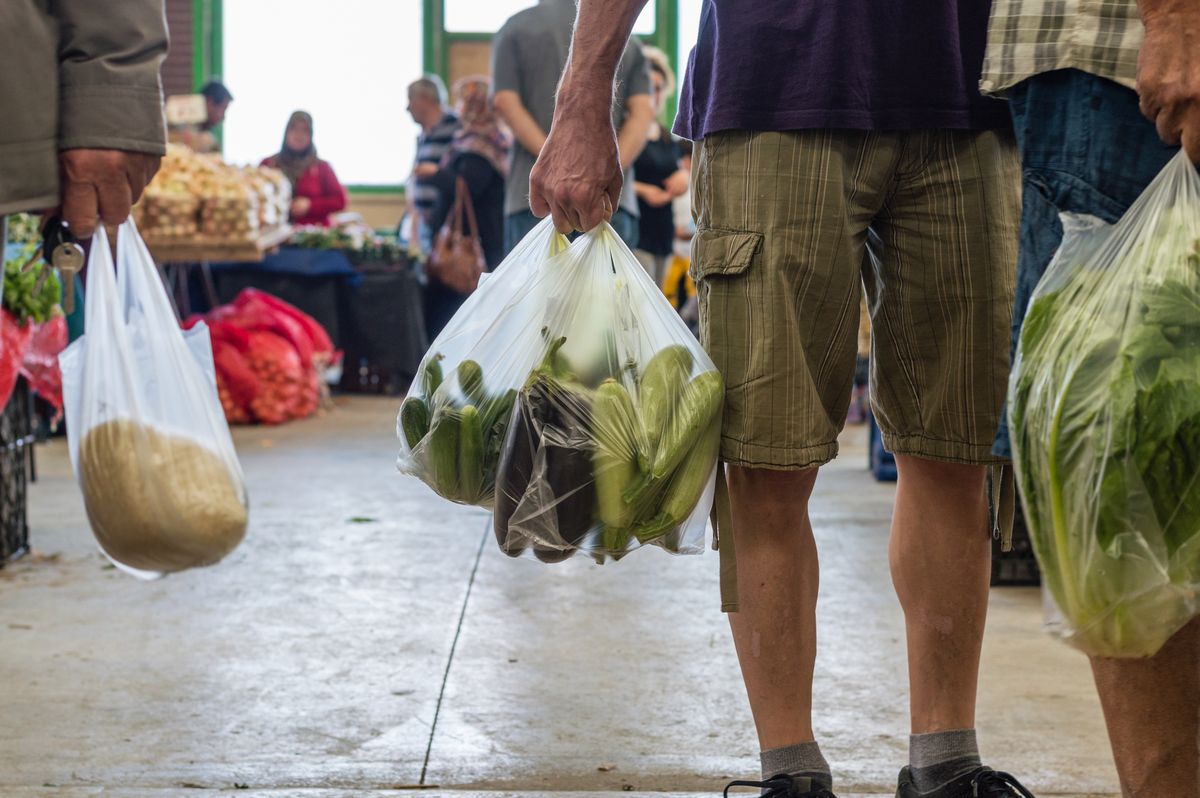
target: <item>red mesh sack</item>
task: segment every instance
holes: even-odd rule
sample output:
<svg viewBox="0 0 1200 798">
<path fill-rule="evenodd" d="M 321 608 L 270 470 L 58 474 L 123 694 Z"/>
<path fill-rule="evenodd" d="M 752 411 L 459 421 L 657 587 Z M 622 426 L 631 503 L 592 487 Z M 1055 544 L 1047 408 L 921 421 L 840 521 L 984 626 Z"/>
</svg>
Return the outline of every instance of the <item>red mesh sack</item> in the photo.
<svg viewBox="0 0 1200 798">
<path fill-rule="evenodd" d="M 20 372 L 35 392 L 54 407 L 56 411 L 61 411 L 63 406 L 62 377 L 58 362 L 58 355 L 67 347 L 69 340 L 68 328 L 65 317 L 57 316 L 44 323 L 32 325 L 30 340 L 21 365 Z"/>
<path fill-rule="evenodd" d="M 315 356 L 325 356 L 332 361 L 334 354 L 334 346 L 325 328 L 312 317 L 278 297 L 252 288 L 242 290 L 234 303 L 242 308 L 253 303 L 260 303 L 268 307 L 278 314 L 293 320 L 304 330 Z"/>
<path fill-rule="evenodd" d="M 6 311 L 0 311 L 0 408 L 6 406 L 15 386 L 21 368 L 22 362 L 32 334 L 33 324 L 19 325 L 15 317 Z"/>
</svg>

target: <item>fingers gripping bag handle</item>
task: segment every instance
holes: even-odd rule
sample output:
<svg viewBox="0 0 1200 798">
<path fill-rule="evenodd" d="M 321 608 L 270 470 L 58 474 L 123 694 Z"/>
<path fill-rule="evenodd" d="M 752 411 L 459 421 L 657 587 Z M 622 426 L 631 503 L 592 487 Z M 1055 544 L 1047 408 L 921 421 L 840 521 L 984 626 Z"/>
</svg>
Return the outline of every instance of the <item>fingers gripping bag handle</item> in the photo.
<svg viewBox="0 0 1200 798">
<path fill-rule="evenodd" d="M 1035 291 L 1024 322 L 1009 388 L 1009 416 L 1015 463 L 1028 526 L 1046 586 L 1061 617 L 1051 630 L 1092 656 L 1140 657 L 1153 655 L 1181 627 L 1200 613 L 1200 175 L 1182 152 L 1164 169 L 1120 220 L 1110 225 L 1075 217 L 1064 218 L 1064 242 Z"/>
<path fill-rule="evenodd" d="M 539 356 L 521 381 L 498 467 L 493 524 L 500 549 L 513 556 L 528 553 L 546 562 L 557 562 L 582 552 L 601 562 L 620 559 L 637 546 L 654 545 L 673 553 L 700 553 L 704 547 L 704 532 L 714 492 L 724 388 L 716 368 L 659 289 L 609 225 L 604 224 L 574 242 L 565 253 L 544 265 L 539 297 L 540 333 L 527 344 Z"/>
<path fill-rule="evenodd" d="M 155 266 L 131 221 L 119 228 L 117 252 L 118 275 L 115 279 L 106 235 L 100 230 L 91 251 L 87 288 L 85 334 L 62 358 L 73 463 L 91 526 L 103 551 L 114 563 L 138 576 L 147 577 L 215 563 L 235 548 L 244 536 L 247 520 L 247 500 L 243 477 L 216 392 L 211 353 L 201 351 L 197 342 L 208 343 L 206 332 L 189 343 L 182 334 Z"/>
<path fill-rule="evenodd" d="M 494 491 L 496 466 L 517 391 L 541 354 L 539 295 L 545 282 L 546 265 L 566 250 L 567 242 L 548 219 L 538 224 L 473 292 L 428 349 L 400 411 L 396 429 L 402 445 L 397 465 L 403 473 L 415 475 L 445 498 L 462 503 L 490 507 Z"/>
</svg>

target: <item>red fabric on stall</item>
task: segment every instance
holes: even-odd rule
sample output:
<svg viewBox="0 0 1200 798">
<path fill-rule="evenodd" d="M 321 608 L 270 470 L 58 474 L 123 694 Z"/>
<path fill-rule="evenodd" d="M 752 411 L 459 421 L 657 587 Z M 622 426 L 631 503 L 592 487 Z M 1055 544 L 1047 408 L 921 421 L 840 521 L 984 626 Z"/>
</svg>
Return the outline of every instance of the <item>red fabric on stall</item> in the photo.
<svg viewBox="0 0 1200 798">
<path fill-rule="evenodd" d="M 0 408 L 6 406 L 15 386 L 34 326 L 28 323 L 23 326 L 19 325 L 15 317 L 7 311 L 0 311 Z"/>
</svg>

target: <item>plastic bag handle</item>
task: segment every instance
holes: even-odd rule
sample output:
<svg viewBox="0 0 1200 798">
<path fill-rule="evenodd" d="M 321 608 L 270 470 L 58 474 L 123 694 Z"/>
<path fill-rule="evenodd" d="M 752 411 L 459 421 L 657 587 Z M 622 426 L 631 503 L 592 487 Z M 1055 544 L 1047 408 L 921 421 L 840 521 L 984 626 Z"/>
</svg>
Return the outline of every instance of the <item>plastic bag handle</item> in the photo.
<svg viewBox="0 0 1200 798">
<path fill-rule="evenodd" d="M 117 283 L 126 316 L 135 307 L 140 307 L 152 324 L 168 327 L 179 327 L 179 319 L 167 293 L 155 261 L 138 232 L 136 225 L 131 217 L 119 227 L 117 239 L 117 262 L 118 266 Z"/>
</svg>

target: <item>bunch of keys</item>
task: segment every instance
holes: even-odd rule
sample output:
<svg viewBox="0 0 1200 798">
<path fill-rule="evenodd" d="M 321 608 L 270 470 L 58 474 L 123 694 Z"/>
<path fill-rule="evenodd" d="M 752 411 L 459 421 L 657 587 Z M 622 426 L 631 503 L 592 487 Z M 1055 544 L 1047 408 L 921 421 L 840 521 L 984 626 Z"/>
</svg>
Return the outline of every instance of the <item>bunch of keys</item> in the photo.
<svg viewBox="0 0 1200 798">
<path fill-rule="evenodd" d="M 23 267 L 22 271 L 28 271 L 40 259 L 44 258 L 52 268 L 58 270 L 63 287 L 63 309 L 68 315 L 74 311 L 75 297 L 75 275 L 82 270 L 85 262 L 84 252 L 71 233 L 65 221 L 57 216 L 49 218 L 43 229 L 43 243 Z M 43 272 L 37 286 L 40 290 L 49 272 Z"/>
</svg>

